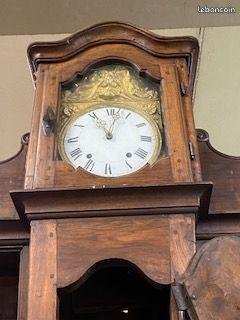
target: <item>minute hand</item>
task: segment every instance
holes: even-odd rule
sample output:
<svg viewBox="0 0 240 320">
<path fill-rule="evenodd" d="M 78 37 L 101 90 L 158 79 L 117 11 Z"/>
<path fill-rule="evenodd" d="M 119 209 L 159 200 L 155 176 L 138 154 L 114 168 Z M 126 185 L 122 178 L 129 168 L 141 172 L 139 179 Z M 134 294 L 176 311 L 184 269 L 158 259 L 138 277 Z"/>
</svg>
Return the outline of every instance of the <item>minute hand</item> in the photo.
<svg viewBox="0 0 240 320">
<path fill-rule="evenodd" d="M 117 119 L 118 120 L 120 117 L 120 115 L 116 114 L 111 117 L 113 117 L 113 121 L 111 125 L 110 124 L 109 133 L 112 134 L 114 127 L 114 125 Z"/>
</svg>

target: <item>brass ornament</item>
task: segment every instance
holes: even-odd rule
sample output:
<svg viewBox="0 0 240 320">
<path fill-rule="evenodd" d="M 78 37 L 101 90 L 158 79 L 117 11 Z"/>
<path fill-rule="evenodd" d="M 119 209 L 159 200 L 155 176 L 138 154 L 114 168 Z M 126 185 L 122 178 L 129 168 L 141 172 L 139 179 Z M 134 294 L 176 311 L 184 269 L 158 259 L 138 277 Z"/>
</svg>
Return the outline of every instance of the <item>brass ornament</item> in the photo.
<svg viewBox="0 0 240 320">
<path fill-rule="evenodd" d="M 82 79 L 73 81 L 71 88 L 62 90 L 60 109 L 60 131 L 71 118 L 78 114 L 83 114 L 102 105 L 115 106 L 127 106 L 136 111 L 150 118 L 157 124 L 160 130 L 162 129 L 160 99 L 158 90 L 148 81 L 142 78 L 134 71 L 129 67 L 121 65 L 108 65 L 110 66 L 101 67 L 92 71 Z"/>
</svg>

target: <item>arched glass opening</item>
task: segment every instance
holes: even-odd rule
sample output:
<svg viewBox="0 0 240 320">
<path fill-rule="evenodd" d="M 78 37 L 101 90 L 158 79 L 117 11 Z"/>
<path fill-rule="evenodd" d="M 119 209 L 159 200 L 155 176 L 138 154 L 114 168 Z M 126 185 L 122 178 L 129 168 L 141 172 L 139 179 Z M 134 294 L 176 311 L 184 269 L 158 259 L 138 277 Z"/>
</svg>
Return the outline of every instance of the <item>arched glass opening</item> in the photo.
<svg viewBox="0 0 240 320">
<path fill-rule="evenodd" d="M 87 279 L 83 282 L 79 283 L 74 287 L 59 291 L 59 320 L 127 320 L 150 320 L 169 319 L 169 311 L 170 289 L 170 285 L 162 285 L 154 283 L 149 279 L 140 271 L 135 268 L 129 263 L 120 264 L 113 261 L 110 263 L 101 263 L 101 267 L 87 275 Z"/>
</svg>

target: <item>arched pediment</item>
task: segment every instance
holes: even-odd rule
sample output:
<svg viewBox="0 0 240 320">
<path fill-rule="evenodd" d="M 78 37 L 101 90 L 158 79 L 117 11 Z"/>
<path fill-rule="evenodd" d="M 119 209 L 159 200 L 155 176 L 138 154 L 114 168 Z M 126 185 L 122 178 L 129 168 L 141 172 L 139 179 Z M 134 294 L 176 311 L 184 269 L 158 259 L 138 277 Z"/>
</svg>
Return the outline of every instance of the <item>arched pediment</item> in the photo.
<svg viewBox="0 0 240 320">
<path fill-rule="evenodd" d="M 104 23 L 96 24 L 60 41 L 50 42 L 37 42 L 30 45 L 28 49 L 28 57 L 33 77 L 35 80 L 35 74 L 38 68 L 38 65 L 42 63 L 55 63 L 65 61 L 72 58 L 77 54 L 91 47 L 107 44 L 129 44 L 139 48 L 149 53 L 154 56 L 170 58 L 186 58 L 190 73 L 189 82 L 190 89 L 192 89 L 195 75 L 199 49 L 197 39 L 190 37 L 160 37 L 151 32 L 148 32 L 130 24 L 119 22 L 106 22 Z"/>
</svg>

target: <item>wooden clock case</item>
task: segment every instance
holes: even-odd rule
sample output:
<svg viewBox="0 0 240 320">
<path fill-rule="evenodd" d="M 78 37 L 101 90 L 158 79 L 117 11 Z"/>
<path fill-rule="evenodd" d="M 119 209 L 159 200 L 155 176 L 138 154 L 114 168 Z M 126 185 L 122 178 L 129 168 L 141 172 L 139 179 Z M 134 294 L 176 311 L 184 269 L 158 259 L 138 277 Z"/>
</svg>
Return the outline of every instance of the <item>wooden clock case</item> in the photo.
<svg viewBox="0 0 240 320">
<path fill-rule="evenodd" d="M 12 192 L 12 197 L 21 219 L 31 225 L 28 303 L 28 320 L 58 320 L 58 293 L 65 290 L 73 291 L 83 283 L 86 275 L 90 276 L 98 267 L 106 262 L 113 266 L 121 264 L 140 271 L 149 279 L 159 285 L 178 284 L 189 263 L 196 251 L 196 225 L 198 218 L 207 215 L 212 184 L 207 182 L 202 182 L 198 149 L 192 111 L 192 93 L 198 55 L 198 45 L 196 39 L 189 37 L 162 38 L 127 24 L 113 22 L 96 25 L 62 41 L 53 43 L 38 43 L 30 46 L 28 52 L 31 68 L 36 86 L 36 91 L 31 132 L 26 163 L 25 189 Z M 153 79 L 160 87 L 167 148 L 167 154 L 153 165 L 128 176 L 114 179 L 93 176 L 81 170 L 75 171 L 67 164 L 56 158 L 56 129 L 47 136 L 42 127 L 44 118 L 54 123 L 56 128 L 58 123 L 59 92 L 61 84 L 73 78 L 77 73 L 83 76 L 90 67 L 118 61 L 137 69 L 140 76 Z M 169 318 L 180 319 L 183 310 L 178 310 L 173 298 L 171 298 Z"/>
<path fill-rule="evenodd" d="M 198 53 L 198 44 L 196 40 L 190 37 L 184 37 L 171 39 L 161 38 L 129 25 L 118 23 L 107 23 L 95 26 L 57 43 L 37 43 L 30 46 L 28 52 L 29 59 L 36 86 L 36 92 L 28 156 L 26 167 L 25 189 L 31 189 L 76 187 L 83 188 L 91 188 L 153 185 L 200 181 L 201 177 L 197 145 L 191 105 L 191 97 Z M 61 84 L 71 80 L 77 75 L 83 77 L 92 68 L 101 65 L 111 64 L 115 62 L 131 66 L 143 78 L 149 78 L 160 86 L 162 110 L 167 148 L 166 155 L 158 160 L 153 166 L 148 166 L 132 174 L 115 179 L 96 176 L 88 173 L 84 170 L 75 170 L 65 162 L 56 158 L 57 128 L 59 124 L 59 105 Z M 47 111 L 51 107 L 55 123 L 55 131 L 46 136 L 42 127 L 43 119 L 48 116 Z"/>
</svg>

